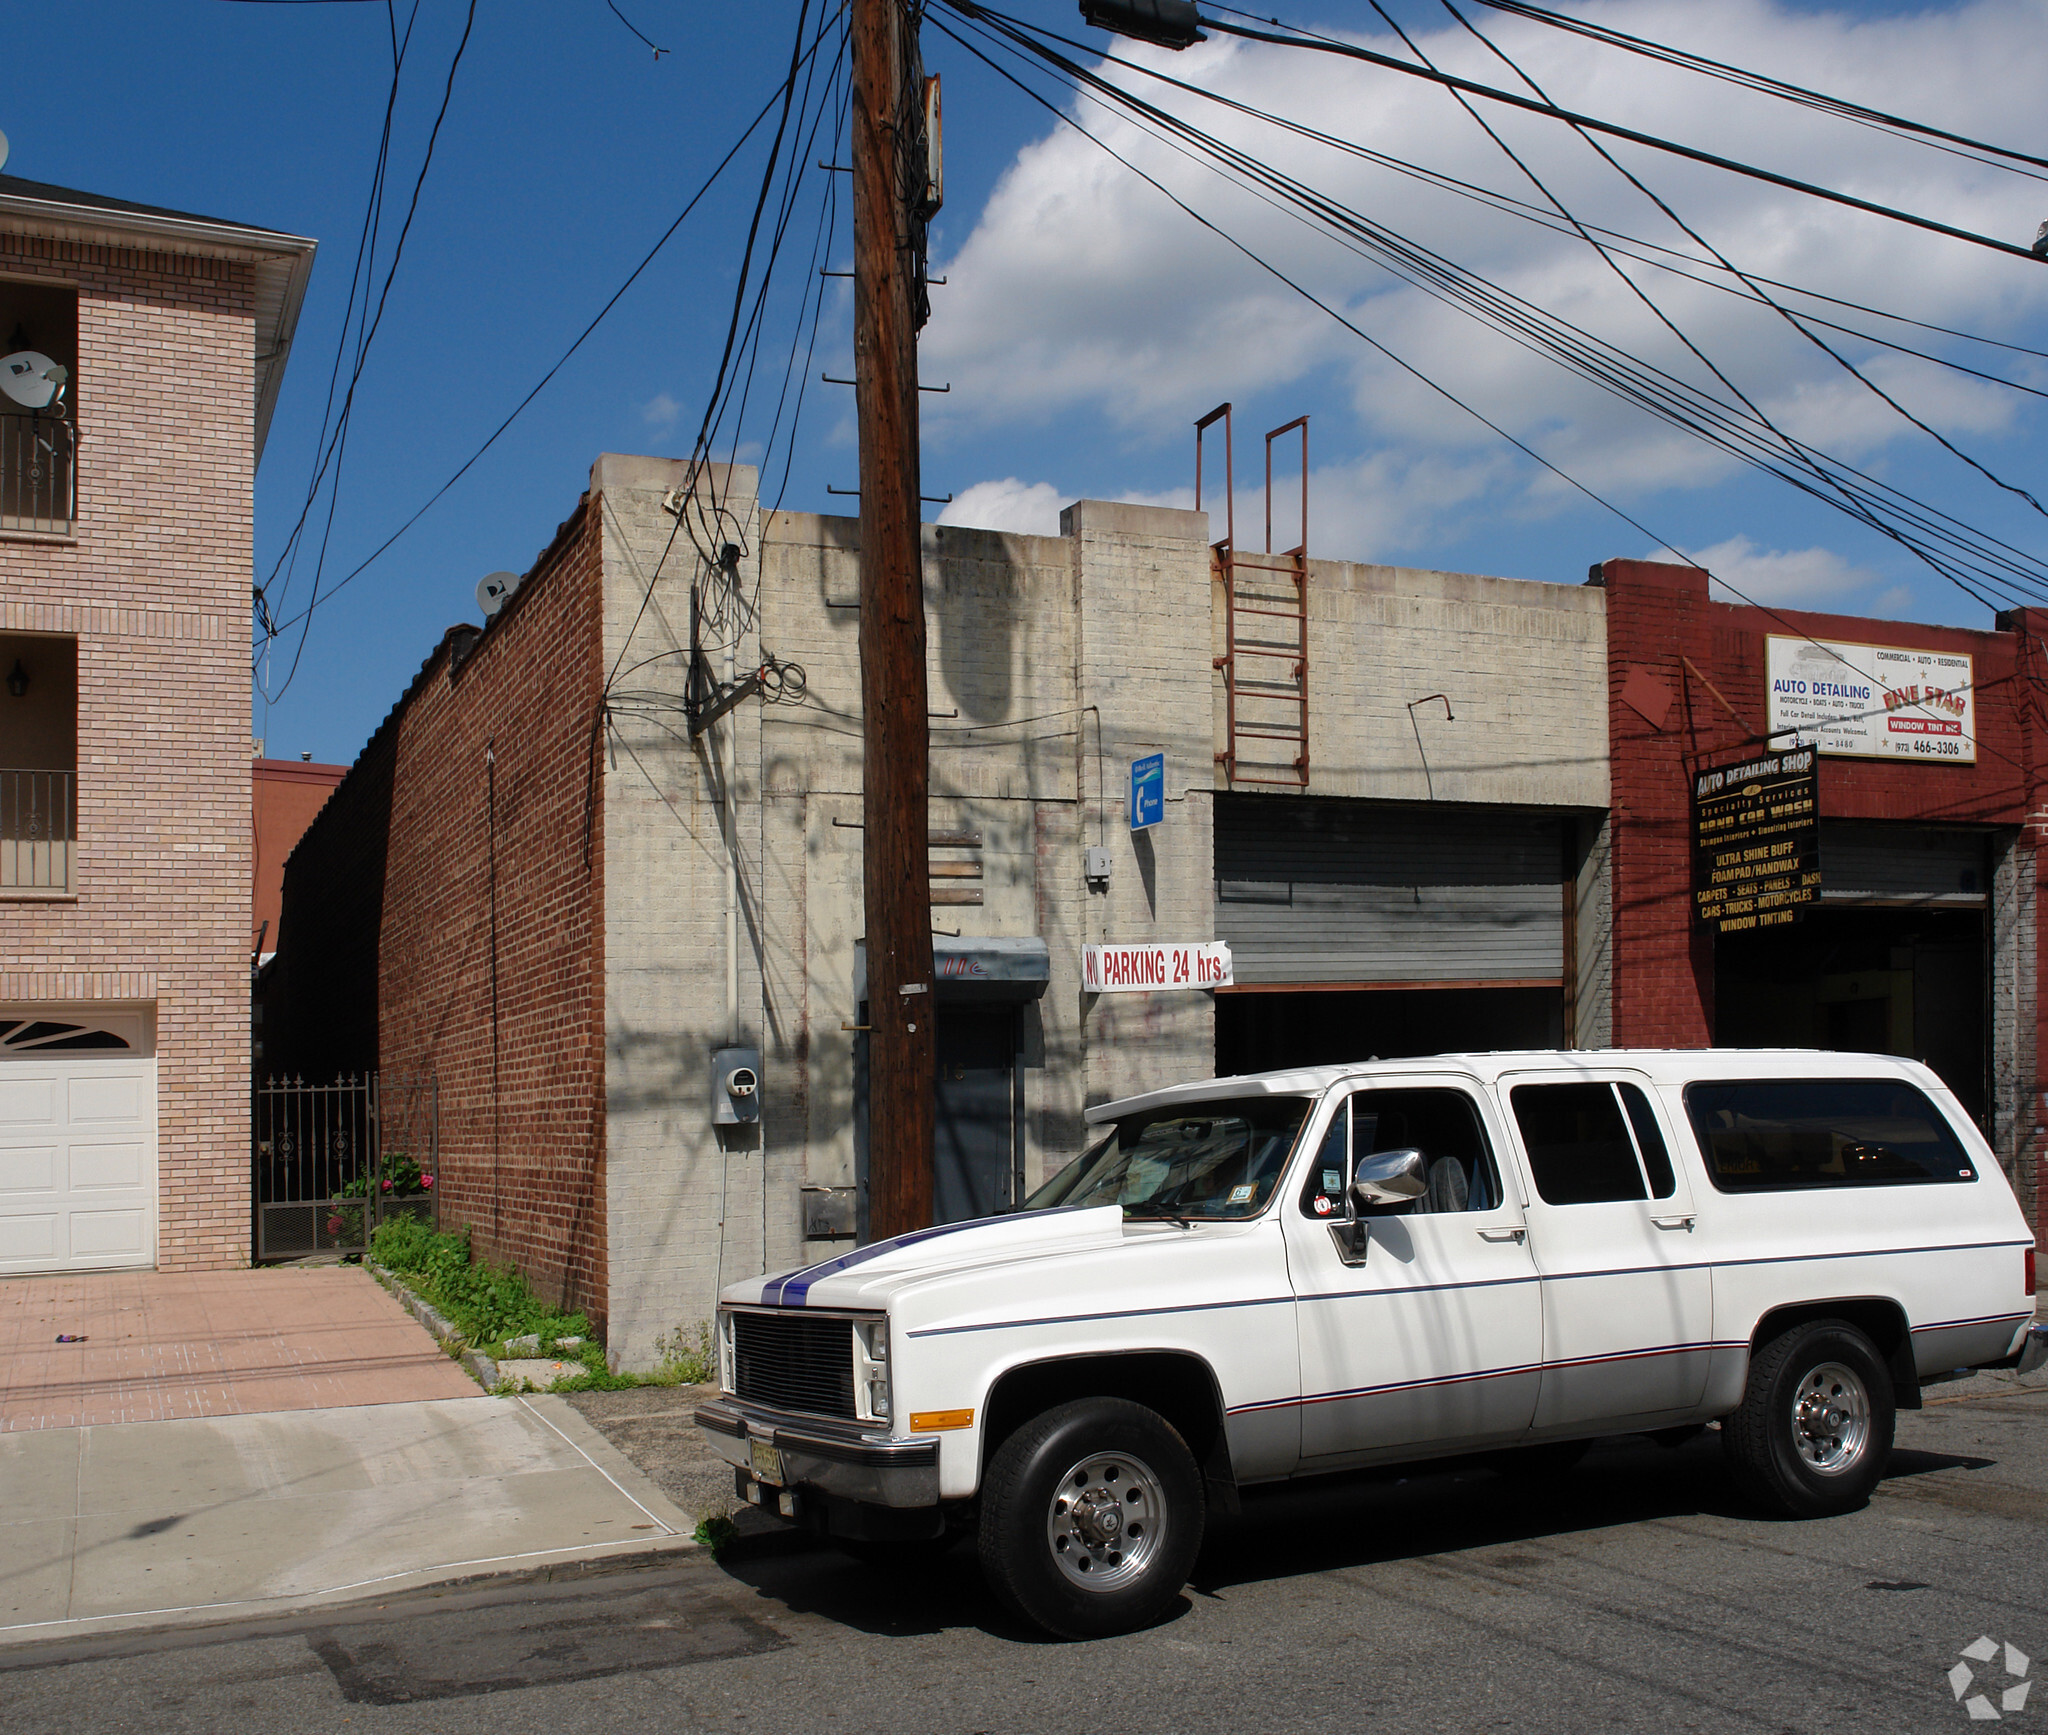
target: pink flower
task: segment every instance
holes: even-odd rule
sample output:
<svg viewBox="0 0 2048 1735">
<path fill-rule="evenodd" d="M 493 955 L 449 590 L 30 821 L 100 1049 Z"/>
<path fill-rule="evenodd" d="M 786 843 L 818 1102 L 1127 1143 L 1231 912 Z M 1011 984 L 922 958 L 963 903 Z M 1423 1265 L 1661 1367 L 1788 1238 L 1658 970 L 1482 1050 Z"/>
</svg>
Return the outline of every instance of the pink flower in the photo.
<svg viewBox="0 0 2048 1735">
<path fill-rule="evenodd" d="M 327 1229 L 330 1234 L 339 1235 L 344 1227 L 344 1219 L 338 1214 L 330 1215 L 327 1221 Z"/>
<path fill-rule="evenodd" d="M 385 1178 L 382 1183 L 382 1190 L 388 1192 L 392 1190 L 393 1184 L 389 1178 Z"/>
<path fill-rule="evenodd" d="M 423 1190 L 430 1190 L 435 1185 L 435 1177 L 431 1174 L 423 1174 L 420 1178 L 420 1184 Z"/>
</svg>

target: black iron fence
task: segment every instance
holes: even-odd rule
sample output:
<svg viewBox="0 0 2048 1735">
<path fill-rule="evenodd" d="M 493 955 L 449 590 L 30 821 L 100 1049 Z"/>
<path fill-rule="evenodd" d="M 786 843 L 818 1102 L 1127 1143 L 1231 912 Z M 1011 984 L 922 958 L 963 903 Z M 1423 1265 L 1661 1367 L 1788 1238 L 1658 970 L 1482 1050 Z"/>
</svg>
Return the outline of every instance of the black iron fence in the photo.
<svg viewBox="0 0 2048 1735">
<path fill-rule="evenodd" d="M 378 1224 L 400 1214 L 437 1225 L 438 1094 L 435 1076 L 369 1073 L 321 1084 L 277 1077 L 257 1083 L 252 1098 L 252 1148 L 256 1259 L 289 1259 L 313 1254 L 362 1252 Z"/>
<path fill-rule="evenodd" d="M 69 535 L 73 527 L 77 433 L 70 423 L 57 415 L 9 412 L 0 415 L 0 529 Z"/>
<path fill-rule="evenodd" d="M 76 793 L 74 775 L 70 771 L 0 768 L 0 890 L 71 891 L 76 847 Z"/>
</svg>

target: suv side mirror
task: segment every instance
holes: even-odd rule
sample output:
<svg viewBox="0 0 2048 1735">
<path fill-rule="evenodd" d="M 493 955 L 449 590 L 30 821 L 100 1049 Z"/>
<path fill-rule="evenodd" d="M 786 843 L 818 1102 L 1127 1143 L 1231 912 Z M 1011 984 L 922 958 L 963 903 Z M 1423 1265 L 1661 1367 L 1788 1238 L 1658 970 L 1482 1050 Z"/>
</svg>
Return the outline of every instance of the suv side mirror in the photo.
<svg viewBox="0 0 2048 1735">
<path fill-rule="evenodd" d="M 1355 1168 L 1350 1189 L 1350 1200 L 1355 1209 L 1364 1210 L 1375 1206 L 1404 1203 L 1421 1196 L 1427 1189 L 1427 1164 L 1422 1150 L 1410 1147 L 1377 1153 L 1359 1160 Z"/>
</svg>

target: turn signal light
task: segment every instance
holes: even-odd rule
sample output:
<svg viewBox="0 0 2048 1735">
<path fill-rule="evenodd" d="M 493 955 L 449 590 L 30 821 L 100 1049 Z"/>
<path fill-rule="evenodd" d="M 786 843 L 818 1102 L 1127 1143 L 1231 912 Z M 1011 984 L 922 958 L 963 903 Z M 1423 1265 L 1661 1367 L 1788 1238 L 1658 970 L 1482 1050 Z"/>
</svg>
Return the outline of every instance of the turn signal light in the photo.
<svg viewBox="0 0 2048 1735">
<path fill-rule="evenodd" d="M 2036 1250 L 2033 1246 L 2025 1249 L 2025 1292 L 2030 1298 L 2036 1294 Z"/>
<path fill-rule="evenodd" d="M 914 1413 L 909 1417 L 911 1432 L 916 1433 L 962 1429 L 972 1427 L 974 1415 L 973 1408 Z"/>
</svg>

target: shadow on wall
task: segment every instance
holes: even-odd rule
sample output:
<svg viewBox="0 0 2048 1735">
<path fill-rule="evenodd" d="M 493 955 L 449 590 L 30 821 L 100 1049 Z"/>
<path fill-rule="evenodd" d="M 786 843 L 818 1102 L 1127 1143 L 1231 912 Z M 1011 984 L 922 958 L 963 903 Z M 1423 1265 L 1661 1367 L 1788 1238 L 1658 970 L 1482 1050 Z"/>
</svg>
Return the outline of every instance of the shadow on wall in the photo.
<svg viewBox="0 0 2048 1735">
<path fill-rule="evenodd" d="M 379 956 L 387 871 L 395 762 L 388 741 L 375 742 L 339 785 L 285 863 L 276 959 L 258 987 L 264 1046 L 258 1073 L 321 1080 L 375 1069 L 379 1063 Z"/>
<path fill-rule="evenodd" d="M 1021 585 L 1010 553 L 1009 538 L 998 532 L 933 526 L 925 529 L 925 592 L 937 637 L 938 667 L 947 699 L 958 705 L 962 719 L 984 724 L 1010 720 Z"/>
</svg>

